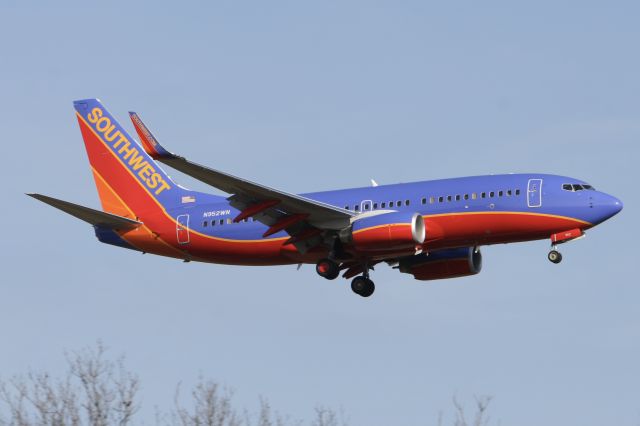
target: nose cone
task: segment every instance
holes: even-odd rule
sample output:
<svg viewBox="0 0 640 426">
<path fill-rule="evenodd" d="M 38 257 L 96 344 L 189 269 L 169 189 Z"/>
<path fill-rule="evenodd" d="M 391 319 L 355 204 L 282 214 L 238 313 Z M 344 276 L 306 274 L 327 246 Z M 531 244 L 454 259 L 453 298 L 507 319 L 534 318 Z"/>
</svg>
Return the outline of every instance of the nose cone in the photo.
<svg viewBox="0 0 640 426">
<path fill-rule="evenodd" d="M 623 206 L 622 201 L 615 197 L 607 194 L 602 193 L 601 195 L 596 203 L 598 209 L 601 217 L 600 221 L 604 221 L 610 218 L 618 213 L 622 210 Z"/>
</svg>

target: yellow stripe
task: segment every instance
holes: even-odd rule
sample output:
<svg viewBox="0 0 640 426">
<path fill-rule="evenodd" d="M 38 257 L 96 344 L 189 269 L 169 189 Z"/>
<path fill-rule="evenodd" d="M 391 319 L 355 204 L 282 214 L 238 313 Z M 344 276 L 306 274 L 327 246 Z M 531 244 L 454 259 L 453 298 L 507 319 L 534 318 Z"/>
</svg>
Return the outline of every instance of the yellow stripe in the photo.
<svg viewBox="0 0 640 426">
<path fill-rule="evenodd" d="M 375 229 L 383 227 L 392 226 L 410 226 L 410 224 L 406 223 L 394 223 L 392 224 L 386 224 L 376 225 L 368 228 L 364 228 L 351 233 L 354 234 L 354 235 L 365 231 L 369 231 Z"/>
<path fill-rule="evenodd" d="M 483 211 L 481 212 L 459 212 L 447 213 L 428 215 L 423 215 L 424 218 L 429 218 L 449 216 L 460 215 L 481 215 L 504 214 L 525 215 L 547 217 L 576 221 L 586 225 L 592 226 L 592 223 L 575 218 L 566 216 L 549 214 L 543 213 L 527 212 L 509 211 Z"/>
<path fill-rule="evenodd" d="M 542 217 L 547 217 L 575 221 L 592 227 L 592 223 L 575 218 L 564 216 L 541 213 L 525 212 L 503 211 L 488 211 L 486 212 L 458 212 L 429 215 L 422 215 L 423 217 L 428 219 L 432 218 L 452 216 L 475 215 L 489 215 L 496 214 L 519 215 L 526 215 Z M 361 232 L 368 231 L 382 227 L 391 226 L 410 225 L 406 223 L 394 223 L 392 224 L 383 224 L 361 229 L 353 232 L 354 235 Z"/>
<path fill-rule="evenodd" d="M 543 213 L 525 212 L 497 211 L 484 211 L 482 212 L 461 212 L 447 213 L 428 215 L 421 215 L 425 218 L 430 218 L 461 215 L 513 214 L 522 215 L 528 215 L 542 217 L 549 217 L 575 221 L 592 227 L 592 223 L 575 218 L 558 215 L 547 214 Z M 131 176 L 136 183 L 150 196 L 169 220 L 177 226 L 177 221 L 167 213 L 164 207 L 135 176 L 120 157 L 116 155 L 112 148 L 102 138 L 86 121 L 83 116 L 76 112 L 76 114 L 119 162 Z M 245 240 L 230 239 L 213 236 L 201 233 L 188 227 L 189 232 L 207 239 L 224 242 L 251 243 L 259 243 L 283 241 L 289 237 L 282 237 L 269 239 Z M 356 231 L 354 234 L 389 225 L 390 224 L 384 224 Z M 390 226 L 405 225 L 395 223 Z M 121 199 L 114 190 L 114 194 L 121 200 Z M 101 177 L 104 183 L 107 182 Z M 170 245 L 169 246 L 175 249 L 176 248 Z M 113 189 L 107 184 L 109 188 Z"/>
</svg>

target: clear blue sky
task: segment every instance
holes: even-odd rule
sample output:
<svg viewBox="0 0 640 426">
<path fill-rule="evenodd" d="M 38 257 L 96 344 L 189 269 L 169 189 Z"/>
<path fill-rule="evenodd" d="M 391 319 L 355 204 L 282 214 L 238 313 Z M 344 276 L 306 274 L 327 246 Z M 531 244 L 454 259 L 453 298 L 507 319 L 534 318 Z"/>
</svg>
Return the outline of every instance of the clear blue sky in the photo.
<svg viewBox="0 0 640 426">
<path fill-rule="evenodd" d="M 144 419 L 153 422 L 153 406 L 169 406 L 176 382 L 192 383 L 200 373 L 236 388 L 238 405 L 255 408 L 260 394 L 292 417 L 307 418 L 317 403 L 344 408 L 353 425 L 433 425 L 441 408 L 448 412 L 453 392 L 468 402 L 474 394 L 495 394 L 492 414 L 505 425 L 637 425 L 640 421 L 640 322 L 638 274 L 638 165 L 640 130 L 640 7 L 638 2 L 506 2 L 344 1 L 198 2 L 169 7 L 155 3 L 107 2 L 92 8 L 85 2 L 51 2 L 46 7 L 10 0 L 0 5 L 0 118 L 3 180 L 0 304 L 0 374 L 5 377 L 31 368 L 63 371 L 63 349 L 77 349 L 102 338 L 114 355 L 124 353 L 143 381 Z M 484 269 L 480 276 L 425 284 L 383 266 L 375 270 L 376 295 L 368 301 L 352 294 L 345 279 L 329 282 L 317 276 L 311 267 L 248 268 L 191 263 L 139 254 L 97 243 L 89 226 L 23 195 L 35 191 L 95 207 L 100 206 L 72 108 L 72 99 L 98 97 L 125 123 L 128 110 L 137 110 L 166 146 L 199 162 L 291 192 L 299 192 L 367 185 L 371 177 L 382 183 L 504 172 L 546 172 L 579 177 L 625 201 L 624 212 L 590 232 L 587 238 L 562 247 L 565 260 L 558 266 L 546 261 L 547 241 L 484 248 Z M 182 185 L 203 190 L 203 185 L 172 172 Z"/>
</svg>

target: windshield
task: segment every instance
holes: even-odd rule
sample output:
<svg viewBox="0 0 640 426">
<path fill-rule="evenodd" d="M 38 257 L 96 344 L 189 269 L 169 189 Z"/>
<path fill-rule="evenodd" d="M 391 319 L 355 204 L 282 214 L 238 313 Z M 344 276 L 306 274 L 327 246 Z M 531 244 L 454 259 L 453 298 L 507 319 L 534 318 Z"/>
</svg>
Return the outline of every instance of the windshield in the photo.
<svg viewBox="0 0 640 426">
<path fill-rule="evenodd" d="M 592 185 L 586 184 L 563 184 L 562 187 L 563 190 L 574 192 L 578 191 L 587 190 L 595 190 L 595 189 Z"/>
</svg>

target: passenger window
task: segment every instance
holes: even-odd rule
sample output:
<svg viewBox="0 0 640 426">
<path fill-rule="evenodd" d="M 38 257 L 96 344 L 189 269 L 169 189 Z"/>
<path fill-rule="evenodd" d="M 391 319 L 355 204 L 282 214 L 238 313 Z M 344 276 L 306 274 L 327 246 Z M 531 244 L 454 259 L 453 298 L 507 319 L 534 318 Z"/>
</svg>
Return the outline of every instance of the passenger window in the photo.
<svg viewBox="0 0 640 426">
<path fill-rule="evenodd" d="M 512 191 L 511 190 L 507 190 L 506 193 L 507 196 L 511 196 L 512 195 Z"/>
<path fill-rule="evenodd" d="M 211 222 L 211 226 L 215 226 L 216 224 L 216 220 L 212 220 Z"/>
<path fill-rule="evenodd" d="M 456 201 L 460 201 L 461 200 L 461 196 L 460 195 L 456 195 L 455 197 Z"/>
<path fill-rule="evenodd" d="M 410 200 L 405 200 L 405 206 L 409 206 L 410 204 Z"/>
<path fill-rule="evenodd" d="M 428 200 L 426 198 L 422 198 L 421 201 L 421 202 L 423 205 L 426 204 L 426 200 Z"/>
<path fill-rule="evenodd" d="M 493 198 L 495 194 L 494 192 L 490 192 L 489 195 L 490 198 Z"/>
<path fill-rule="evenodd" d="M 486 192 L 482 192 L 481 194 L 481 198 L 486 198 Z"/>
<path fill-rule="evenodd" d="M 429 203 L 432 204 L 435 202 L 435 197 L 431 196 L 429 200 Z"/>
<path fill-rule="evenodd" d="M 396 207 L 400 207 L 402 206 L 402 202 L 401 200 L 396 202 Z"/>
<path fill-rule="evenodd" d="M 354 208 L 354 209 L 357 213 L 360 209 L 360 206 L 359 205 L 355 205 Z"/>
<path fill-rule="evenodd" d="M 439 203 L 445 202 L 444 201 L 444 197 L 440 196 L 438 199 Z"/>
<path fill-rule="evenodd" d="M 392 200 L 391 202 L 390 200 L 389 205 L 390 208 L 394 206 L 394 202 Z"/>
<path fill-rule="evenodd" d="M 364 206 L 364 210 L 369 210 L 370 206 L 370 205 L 369 203 L 365 203 Z"/>
<path fill-rule="evenodd" d="M 381 203 L 381 208 L 384 208 L 382 209 L 386 208 L 386 203 L 384 202 Z"/>
<path fill-rule="evenodd" d="M 223 225 L 224 224 L 224 220 L 222 219 L 220 219 L 219 222 L 220 225 Z"/>
<path fill-rule="evenodd" d="M 452 196 L 448 195 L 450 196 L 447 196 L 447 201 L 450 202 L 452 201 Z"/>
<path fill-rule="evenodd" d="M 476 193 L 472 193 L 471 196 L 472 200 L 476 200 L 477 199 L 477 195 Z"/>
<path fill-rule="evenodd" d="M 518 195 L 520 195 L 520 191 L 518 188 L 515 192 L 516 197 Z"/>
<path fill-rule="evenodd" d="M 349 210 L 349 206 L 345 206 L 344 209 Z"/>
<path fill-rule="evenodd" d="M 467 194 L 465 194 L 464 197 L 465 200 L 468 200 L 469 199 L 469 195 Z"/>
<path fill-rule="evenodd" d="M 229 218 L 226 220 L 227 224 L 232 224 L 232 222 L 233 224 L 232 219 Z"/>
<path fill-rule="evenodd" d="M 503 191 L 499 191 L 498 194 L 499 197 L 502 197 L 503 195 Z"/>
<path fill-rule="evenodd" d="M 204 221 L 203 223 L 203 227 L 207 227 L 208 223 L 208 221 Z"/>
<path fill-rule="evenodd" d="M 378 207 L 378 203 L 374 203 L 373 205 L 373 209 L 377 209 Z"/>
</svg>

